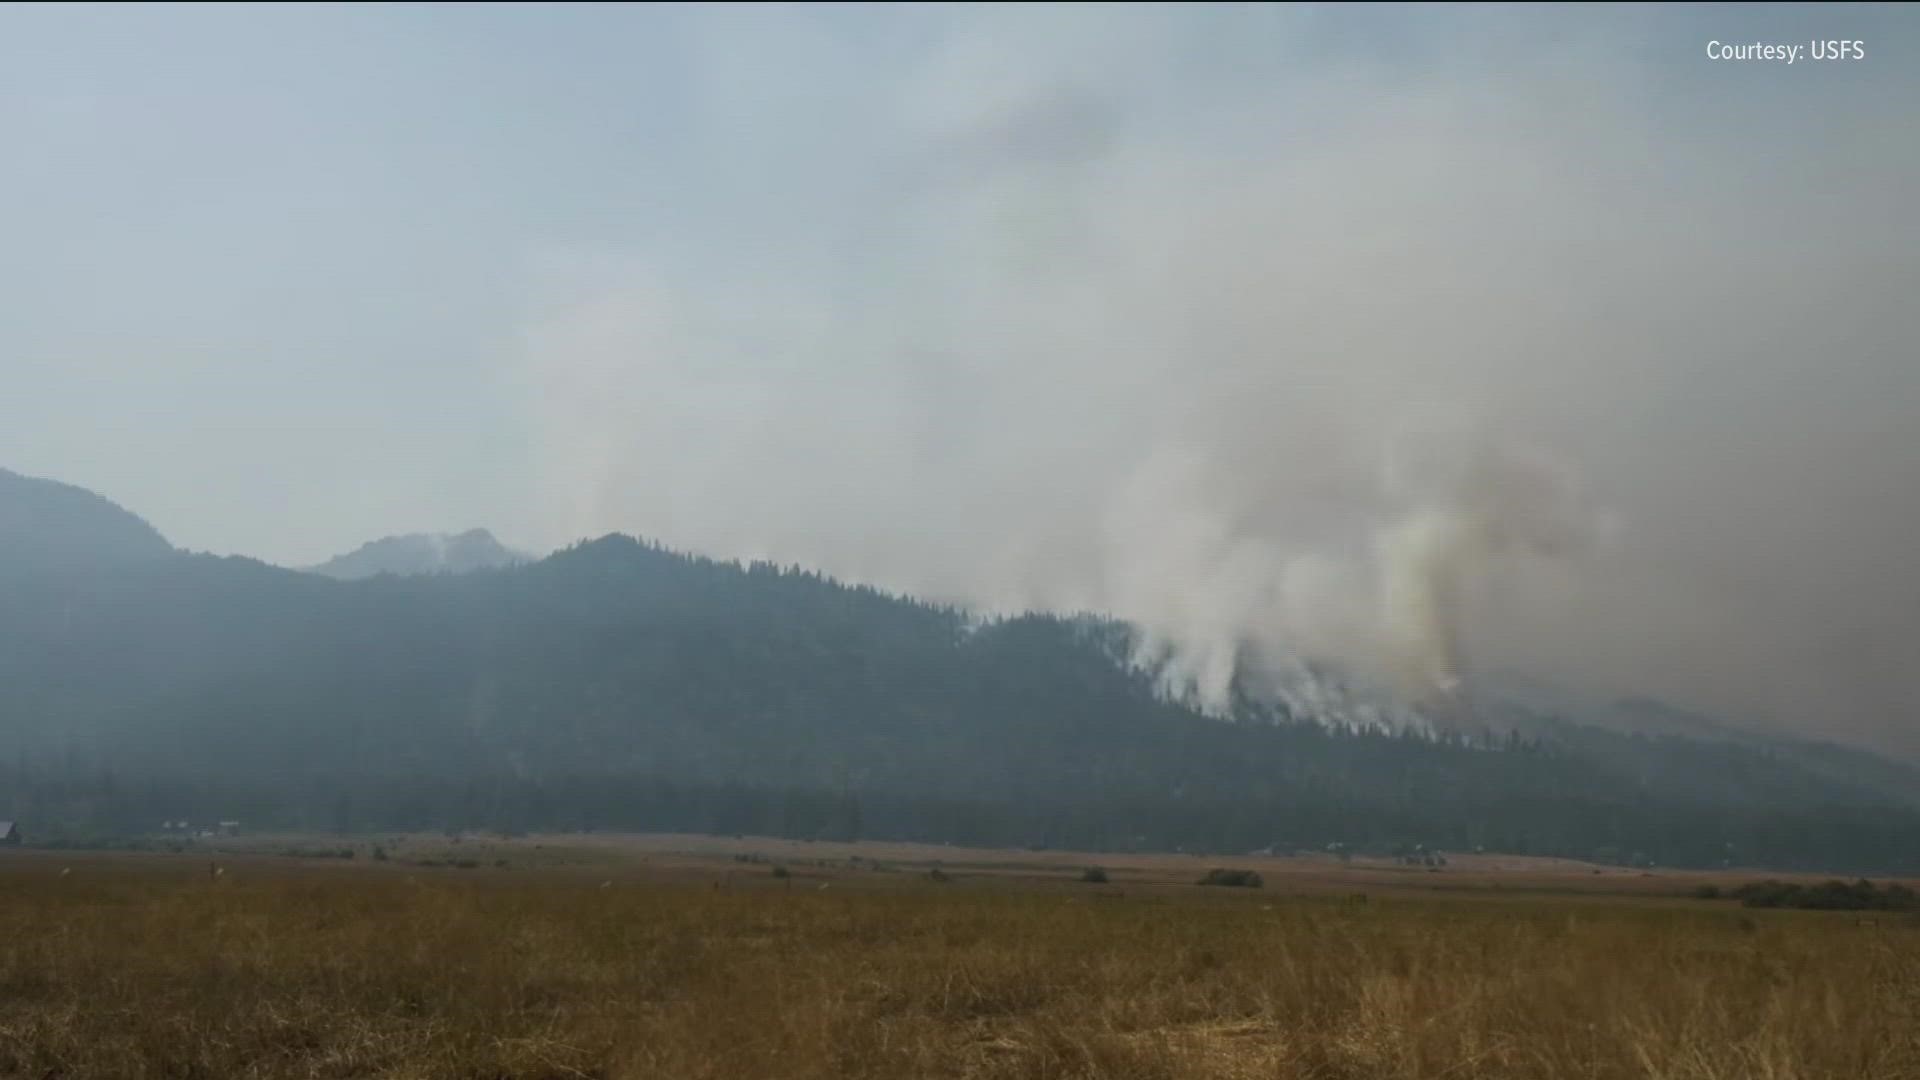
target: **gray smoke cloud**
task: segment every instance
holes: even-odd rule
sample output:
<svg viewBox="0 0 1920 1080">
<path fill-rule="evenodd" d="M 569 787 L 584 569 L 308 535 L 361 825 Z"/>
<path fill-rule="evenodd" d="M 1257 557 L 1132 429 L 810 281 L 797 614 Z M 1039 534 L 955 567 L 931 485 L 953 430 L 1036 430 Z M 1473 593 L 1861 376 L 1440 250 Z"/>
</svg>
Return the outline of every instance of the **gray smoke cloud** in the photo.
<svg viewBox="0 0 1920 1080">
<path fill-rule="evenodd" d="M 1482 24 L 1440 33 L 1409 62 L 1312 47 L 1311 20 L 1242 12 L 1246 24 L 1197 48 L 1174 16 L 995 12 L 945 18 L 937 35 L 827 110 L 782 95 L 787 79 L 836 67 L 831 41 L 715 41 L 737 73 L 709 104 L 743 171 L 735 226 L 684 244 L 550 247 L 535 265 L 522 371 L 550 543 L 617 528 L 720 555 L 802 561 L 851 578 L 991 609 L 1101 610 L 1138 622 L 1171 688 L 1209 704 L 1296 656 L 1332 656 L 1418 699 L 1480 671 L 1519 670 L 1605 693 L 1652 693 L 1754 722 L 1920 752 L 1920 581 L 1910 551 L 1920 519 L 1920 376 L 1914 131 L 1891 68 L 1754 73 L 1693 62 L 1692 26 L 1571 35 Z"/>
<path fill-rule="evenodd" d="M 1581 504 L 1572 479 L 1538 456 L 1484 442 L 1437 441 L 1429 437 L 1394 447 L 1388 460 L 1389 490 L 1410 506 L 1407 514 L 1381 530 L 1375 541 L 1384 637 L 1401 694 L 1417 699 L 1458 694 L 1466 678 L 1465 605 L 1472 589 L 1512 555 L 1569 561 L 1584 553 L 1604 526 L 1593 510 Z"/>
</svg>

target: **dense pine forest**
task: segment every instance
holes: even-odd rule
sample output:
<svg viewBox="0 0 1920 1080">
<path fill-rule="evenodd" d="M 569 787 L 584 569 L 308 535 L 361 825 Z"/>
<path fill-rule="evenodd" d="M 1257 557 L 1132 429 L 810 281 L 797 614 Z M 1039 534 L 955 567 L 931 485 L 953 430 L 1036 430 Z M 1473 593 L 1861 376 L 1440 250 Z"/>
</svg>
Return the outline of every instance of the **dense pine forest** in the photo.
<svg viewBox="0 0 1920 1080">
<path fill-rule="evenodd" d="M 97 842 L 152 832 L 162 820 L 240 818 L 253 826 L 352 831 L 427 828 L 684 830 L 826 838 L 868 837 L 1111 850 L 1393 849 L 1413 844 L 1689 866 L 1749 865 L 1880 871 L 1920 868 L 1920 783 L 1907 767 L 1838 749 L 1629 735 L 1537 717 L 1524 729 L 1451 734 L 1342 729 L 1252 703 L 1232 717 L 1206 717 L 1162 695 L 1150 673 L 1127 666 L 1128 628 L 1106 620 L 1038 615 L 992 620 L 836 582 L 799 568 L 713 561 L 614 534 L 530 564 L 463 574 L 346 581 L 127 541 L 102 545 L 90 560 L 48 543 L 32 549 L 42 564 L 0 576 L 0 810 L 42 838 Z"/>
</svg>

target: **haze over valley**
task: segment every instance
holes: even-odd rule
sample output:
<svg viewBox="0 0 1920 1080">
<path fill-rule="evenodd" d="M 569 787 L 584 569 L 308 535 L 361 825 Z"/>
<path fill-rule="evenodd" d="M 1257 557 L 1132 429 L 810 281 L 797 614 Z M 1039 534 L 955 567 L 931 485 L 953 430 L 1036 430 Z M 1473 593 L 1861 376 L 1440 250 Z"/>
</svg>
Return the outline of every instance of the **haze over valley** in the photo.
<svg viewBox="0 0 1920 1080">
<path fill-rule="evenodd" d="M 1211 710 L 1188 698 L 1146 629 L 1096 615 L 991 616 L 840 583 L 795 565 L 719 562 L 614 534 L 545 557 L 453 572 L 442 562 L 367 576 L 286 570 L 249 559 L 177 552 L 139 517 L 75 487 L 0 472 L 0 719 L 15 758 L 1 770 L 14 812 L 69 840 L 144 831 L 158 815 L 228 816 L 288 830 L 612 828 L 1115 850 L 1493 850 L 1641 865 L 1911 869 L 1920 828 L 1920 770 L 1856 749 L 1762 736 L 1647 700 L 1584 700 L 1549 687 L 1479 678 L 1469 710 L 1458 696 L 1424 708 L 1333 664 L 1296 656 Z M 420 538 L 358 549 L 439 551 Z"/>
<path fill-rule="evenodd" d="M 1057 811 L 1098 844 L 1145 835 L 1111 801 L 1220 799 L 1190 824 L 1194 843 L 1343 842 L 1359 825 L 1286 826 L 1282 806 L 1366 804 L 1351 821 L 1462 798 L 1447 843 L 1531 820 L 1544 783 L 1596 800 L 1544 848 L 1706 860 L 1708 842 L 1809 857 L 1820 845 L 1713 814 L 1907 813 L 1920 742 L 1920 583 L 1909 548 L 1920 519 L 1920 372 L 1912 125 L 1914 20 L 1899 8 L 1847 10 L 1874 58 L 1773 69 L 1708 61 L 1702 41 L 1830 37 L 1824 14 L 1793 8 L 1568 13 L 1265 8 L 770 10 L 500 8 L 7 13 L 0 41 L 11 168 L 0 175 L 0 286 L 14 302 L 0 332 L 6 724 L 31 771 L 86 760 L 174 782 L 254 785 L 264 813 L 311 822 L 325 791 L 404 772 L 551 785 L 578 771 L 794 788 L 828 800 L 922 795 L 981 803 L 978 833 L 1016 839 Z M 1705 805 L 1684 842 L 1594 820 L 1659 793 Z M 73 795 L 56 818 L 105 829 L 101 799 Z M 1891 860 L 1904 824 L 1857 853 Z M 1674 762 L 1725 754 L 1703 779 Z"/>
<path fill-rule="evenodd" d="M 1562 1080 L 1914 1080 L 1920 1072 L 1920 15 L 1916 5 L 636 4 L 165 4 L 0 6 L 0 1077 L 498 1080 Z"/>
</svg>

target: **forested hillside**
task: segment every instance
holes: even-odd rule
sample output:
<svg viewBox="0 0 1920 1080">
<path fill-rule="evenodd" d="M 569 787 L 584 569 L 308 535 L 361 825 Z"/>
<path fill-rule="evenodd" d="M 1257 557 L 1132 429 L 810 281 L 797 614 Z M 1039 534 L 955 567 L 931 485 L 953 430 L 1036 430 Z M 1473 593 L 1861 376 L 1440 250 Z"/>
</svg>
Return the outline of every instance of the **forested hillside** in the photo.
<svg viewBox="0 0 1920 1080">
<path fill-rule="evenodd" d="M 98 494 L 65 483 L 21 475 L 0 467 L 0 578 L 87 572 L 170 555 L 175 550 L 150 524 Z"/>
<path fill-rule="evenodd" d="M 1149 675 L 1120 666 L 1126 628 L 1096 620 L 1035 616 L 976 624 L 962 613 L 837 583 L 798 569 L 714 562 L 611 535 L 528 565 L 461 575 L 336 581 L 244 560 L 183 555 L 7 581 L 0 594 L 0 812 L 75 836 L 146 830 L 167 817 L 241 817 L 262 825 L 357 829 L 417 827 L 685 829 L 1105 848 L 1242 850 L 1267 846 L 1385 850 L 1406 843 L 1700 865 L 1731 862 L 1878 870 L 1920 865 L 1920 812 L 1884 774 L 1864 783 L 1826 757 L 1814 769 L 1773 748 L 1550 726 L 1561 734 L 1451 736 L 1334 730 L 1278 709 L 1213 720 L 1162 699 Z M 1870 758 L 1897 778 L 1912 770 Z"/>
</svg>

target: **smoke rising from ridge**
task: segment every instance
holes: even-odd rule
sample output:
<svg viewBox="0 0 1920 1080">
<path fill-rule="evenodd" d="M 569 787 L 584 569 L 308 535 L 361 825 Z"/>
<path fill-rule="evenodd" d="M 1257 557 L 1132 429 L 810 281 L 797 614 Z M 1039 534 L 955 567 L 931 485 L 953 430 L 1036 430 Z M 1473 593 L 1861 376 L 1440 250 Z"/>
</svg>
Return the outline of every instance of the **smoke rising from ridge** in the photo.
<svg viewBox="0 0 1920 1080">
<path fill-rule="evenodd" d="M 1387 460 L 1391 488 L 1411 509 L 1380 532 L 1375 540 L 1384 631 L 1400 692 L 1415 699 L 1459 693 L 1467 676 L 1463 604 L 1476 579 L 1509 555 L 1568 560 L 1586 550 L 1602 527 L 1595 511 L 1581 505 L 1570 478 L 1537 457 L 1485 442 L 1445 444 L 1428 439 L 1421 446 L 1398 446 Z"/>
<path fill-rule="evenodd" d="M 1000 11 L 950 18 L 929 45 L 833 101 L 783 98 L 783 80 L 836 67 L 833 41 L 725 42 L 734 63 L 764 62 L 763 76 L 715 92 L 739 140 L 819 149 L 776 160 L 715 150 L 755 179 L 733 229 L 651 247 L 551 248 L 537 267 L 524 370 L 553 542 L 616 528 L 719 554 L 803 561 L 853 579 L 996 609 L 1098 609 L 1138 622 L 1171 686 L 1213 707 L 1291 657 L 1331 656 L 1397 686 L 1408 701 L 1483 670 L 1518 669 L 1613 693 L 1649 692 L 1758 721 L 1912 749 L 1920 682 L 1896 657 L 1920 646 L 1916 578 L 1896 538 L 1920 525 L 1920 447 L 1895 429 L 1917 405 L 1914 216 L 1901 192 L 1920 175 L 1912 142 L 1869 135 L 1905 129 L 1870 95 L 1818 73 L 1760 130 L 1728 124 L 1729 82 L 1673 90 L 1623 72 L 1618 43 L 1439 41 L 1410 70 L 1296 53 L 1221 56 L 1188 47 L 1163 12 L 1088 22 Z M 1838 100 L 1861 133 L 1825 123 Z"/>
<path fill-rule="evenodd" d="M 530 549 L 621 529 L 722 556 L 765 556 L 985 608 L 1101 609 L 1137 620 L 1168 687 L 1217 704 L 1233 689 L 1286 692 L 1301 657 L 1334 658 L 1415 700 L 1442 683 L 1532 676 L 1579 691 L 1653 696 L 1743 720 L 1920 754 L 1920 437 L 1919 185 L 1920 13 L 1899 6 L 1526 9 L 1332 7 L 398 8 L 94 12 L 15 5 L 1 10 L 0 235 L 4 234 L 0 464 L 112 495 L 182 546 L 308 566 L 379 536 L 488 527 Z M 1865 39 L 1866 61 L 1783 65 L 1708 61 L 1706 41 Z M 1500 479 L 1484 497 L 1455 482 L 1477 460 Z"/>
</svg>

